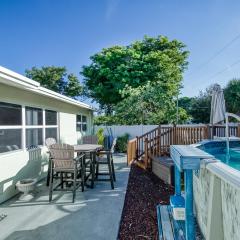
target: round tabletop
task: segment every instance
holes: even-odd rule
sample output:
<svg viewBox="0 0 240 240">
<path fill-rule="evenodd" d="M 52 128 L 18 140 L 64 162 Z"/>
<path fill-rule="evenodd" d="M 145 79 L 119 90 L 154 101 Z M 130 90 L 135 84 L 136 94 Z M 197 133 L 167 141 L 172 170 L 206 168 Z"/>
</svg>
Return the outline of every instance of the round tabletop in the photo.
<svg viewBox="0 0 240 240">
<path fill-rule="evenodd" d="M 94 151 L 97 151 L 103 148 L 103 146 L 102 145 L 94 144 L 80 144 L 78 145 L 74 145 L 74 150 L 77 152 Z"/>
</svg>

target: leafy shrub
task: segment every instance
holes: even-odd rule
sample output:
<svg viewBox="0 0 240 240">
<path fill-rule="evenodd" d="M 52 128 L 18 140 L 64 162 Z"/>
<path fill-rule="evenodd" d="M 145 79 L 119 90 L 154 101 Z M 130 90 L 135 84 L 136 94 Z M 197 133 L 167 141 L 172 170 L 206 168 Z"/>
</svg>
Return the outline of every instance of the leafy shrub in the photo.
<svg viewBox="0 0 240 240">
<path fill-rule="evenodd" d="M 99 128 L 97 131 L 96 136 L 97 134 L 98 140 L 98 144 L 100 145 L 104 145 L 104 129 L 103 128 Z"/>
<path fill-rule="evenodd" d="M 115 119 L 115 116 L 114 115 L 108 116 L 102 115 L 100 116 L 95 116 L 93 120 L 94 120 L 94 125 L 98 125 L 96 126 L 103 125 L 113 125 L 119 122 L 117 121 L 119 120 Z"/>
<path fill-rule="evenodd" d="M 125 152 L 123 153 L 127 152 L 127 144 L 129 139 L 129 135 L 130 134 L 126 133 L 124 135 L 117 138 L 116 149 L 117 152 Z"/>
</svg>

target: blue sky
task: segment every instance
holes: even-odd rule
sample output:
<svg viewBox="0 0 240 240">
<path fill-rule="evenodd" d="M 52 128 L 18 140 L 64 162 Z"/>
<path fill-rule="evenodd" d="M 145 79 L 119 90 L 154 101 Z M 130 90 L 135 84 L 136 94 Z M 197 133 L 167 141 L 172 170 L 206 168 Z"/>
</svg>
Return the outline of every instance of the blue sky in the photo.
<svg viewBox="0 0 240 240">
<path fill-rule="evenodd" d="M 89 57 L 103 48 L 118 44 L 125 45 L 135 40 L 142 39 L 145 34 L 152 36 L 163 35 L 167 36 L 171 39 L 177 39 L 183 41 L 190 52 L 189 67 L 184 76 L 184 88 L 181 95 L 188 96 L 198 95 L 199 90 L 204 89 L 211 84 L 217 82 L 224 86 L 228 80 L 234 77 L 240 77 L 240 37 L 236 37 L 240 34 L 240 1 L 235 0 L 204 0 L 200 1 L 194 0 L 190 1 L 182 0 L 0 0 L 0 65 L 23 74 L 24 70 L 33 66 L 53 65 L 60 66 L 66 66 L 68 70 L 76 74 L 80 72 L 81 66 L 89 63 Z M 217 55 L 220 50 L 230 42 L 232 43 Z M 211 60 L 212 56 L 216 56 Z"/>
</svg>

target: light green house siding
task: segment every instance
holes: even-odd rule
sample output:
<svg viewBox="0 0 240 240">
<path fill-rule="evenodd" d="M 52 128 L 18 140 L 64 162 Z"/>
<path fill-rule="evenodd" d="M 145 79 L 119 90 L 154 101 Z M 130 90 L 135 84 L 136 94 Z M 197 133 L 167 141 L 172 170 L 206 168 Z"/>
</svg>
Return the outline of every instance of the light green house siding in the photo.
<svg viewBox="0 0 240 240">
<path fill-rule="evenodd" d="M 24 106 L 35 107 L 50 110 L 58 111 L 58 120 L 59 138 L 61 142 L 72 144 L 77 144 L 81 139 L 82 133 L 76 131 L 76 115 L 79 114 L 87 116 L 87 131 L 82 134 L 90 135 L 93 129 L 92 122 L 93 113 L 92 110 L 88 109 L 72 104 L 41 95 L 32 91 L 18 88 L 0 83 L 0 102 L 12 103 Z M 21 179 L 30 177 L 40 179 L 46 176 L 48 161 L 48 157 L 46 153 L 46 147 L 42 147 L 38 150 L 27 151 L 26 149 L 11 151 L 13 152 L 0 153 L 0 162 L 1 166 L 0 171 L 0 203 L 8 199 L 17 193 L 15 187 L 16 182 Z"/>
</svg>

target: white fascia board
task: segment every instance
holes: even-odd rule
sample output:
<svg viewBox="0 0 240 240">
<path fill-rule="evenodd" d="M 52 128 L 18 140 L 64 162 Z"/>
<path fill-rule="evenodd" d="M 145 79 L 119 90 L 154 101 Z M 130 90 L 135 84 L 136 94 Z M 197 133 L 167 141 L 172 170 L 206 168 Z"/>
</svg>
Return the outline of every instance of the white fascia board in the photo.
<svg viewBox="0 0 240 240">
<path fill-rule="evenodd" d="M 64 102 L 83 108 L 91 110 L 94 110 L 92 106 L 89 105 L 73 99 L 48 89 L 40 86 L 40 83 L 32 80 L 28 78 L 16 73 L 1 66 L 0 67 L 0 82 L 5 84 L 8 85 L 13 86 L 32 92 L 36 93 L 40 95 L 47 96 L 60 101 Z"/>
<path fill-rule="evenodd" d="M 40 83 L 36 81 L 30 79 L 24 76 L 10 70 L 1 66 L 0 67 L 0 73 L 2 77 L 3 75 L 6 79 L 8 77 L 13 81 L 17 81 L 17 83 L 19 83 L 31 85 L 35 87 L 39 87 L 40 85 Z"/>
</svg>

